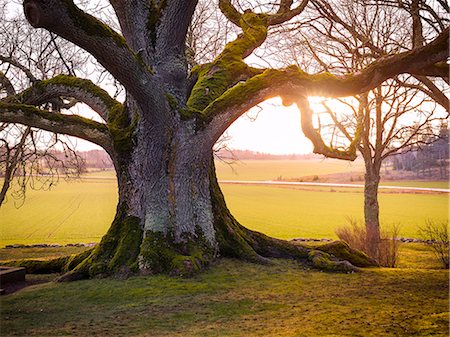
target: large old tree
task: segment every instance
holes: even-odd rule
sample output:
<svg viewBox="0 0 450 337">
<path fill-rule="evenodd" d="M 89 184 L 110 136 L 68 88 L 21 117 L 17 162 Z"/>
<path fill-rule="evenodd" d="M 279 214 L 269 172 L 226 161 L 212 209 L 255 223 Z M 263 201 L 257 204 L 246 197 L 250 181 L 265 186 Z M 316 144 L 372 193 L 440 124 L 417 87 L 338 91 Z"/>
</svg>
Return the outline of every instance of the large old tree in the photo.
<svg viewBox="0 0 450 337">
<path fill-rule="evenodd" d="M 251 231 L 238 224 L 228 210 L 216 179 L 212 156 L 213 145 L 233 121 L 255 105 L 271 97 L 280 96 L 285 104 L 296 103 L 301 111 L 303 132 L 313 142 L 315 152 L 337 158 L 354 160 L 358 134 L 347 149 L 336 149 L 326 145 L 313 125 L 307 97 L 313 95 L 336 97 L 352 95 L 364 92 L 401 73 L 416 73 L 432 76 L 441 74 L 448 54 L 448 29 L 427 45 L 410 51 L 382 57 L 358 73 L 339 75 L 329 73 L 309 74 L 294 66 L 281 69 L 264 69 L 251 67 L 243 61 L 265 42 L 270 27 L 281 25 L 300 15 L 309 2 L 282 0 L 275 6 L 242 9 L 238 1 L 220 0 L 218 6 L 227 19 L 240 29 L 240 33 L 233 41 L 229 42 L 213 61 L 188 70 L 185 49 L 186 36 L 197 2 L 193 0 L 152 1 L 148 0 L 110 1 L 120 24 L 120 34 L 97 19 L 83 11 L 70 0 L 25 0 L 23 6 L 26 17 L 33 27 L 46 29 L 72 42 L 93 55 L 126 89 L 126 101 L 118 102 L 89 80 L 63 75 L 35 83 L 28 89 L 0 101 L 0 122 L 15 123 L 84 139 L 103 147 L 112 158 L 117 175 L 119 198 L 115 218 L 109 230 L 95 249 L 83 255 L 64 260 L 63 270 L 69 272 L 61 279 L 66 280 L 99 275 L 166 272 L 174 274 L 189 274 L 203 267 L 220 254 L 265 263 L 267 257 L 286 257 L 297 258 L 324 268 L 352 270 L 352 264 L 335 259 L 324 251 L 358 265 L 364 265 L 363 257 L 332 246 L 318 251 L 298 246 Z M 103 120 L 102 124 L 82 117 L 41 109 L 47 101 L 60 97 L 73 98 L 90 106 Z"/>
</svg>

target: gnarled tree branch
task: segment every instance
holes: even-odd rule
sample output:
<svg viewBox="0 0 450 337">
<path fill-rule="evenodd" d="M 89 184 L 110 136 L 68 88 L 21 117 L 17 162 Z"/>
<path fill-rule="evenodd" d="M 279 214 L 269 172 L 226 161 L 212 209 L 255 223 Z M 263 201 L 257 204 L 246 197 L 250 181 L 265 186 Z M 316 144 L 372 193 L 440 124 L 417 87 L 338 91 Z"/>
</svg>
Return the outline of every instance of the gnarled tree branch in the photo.
<svg viewBox="0 0 450 337">
<path fill-rule="evenodd" d="M 104 90 L 96 85 L 90 80 L 64 75 L 59 75 L 51 79 L 37 82 L 31 87 L 16 95 L 4 99 L 3 102 L 8 103 L 18 103 L 37 106 L 50 101 L 55 98 L 64 97 L 71 97 L 86 104 L 96 112 L 108 123 L 111 111 L 116 111 L 123 108 L 122 104 L 113 98 Z"/>
<path fill-rule="evenodd" d="M 5 74 L 1 71 L 0 72 L 0 88 L 4 88 L 4 89 L 6 92 L 7 96 L 11 96 L 16 94 L 15 88 Z"/>
<path fill-rule="evenodd" d="M 151 72 L 141 59 L 130 49 L 123 37 L 108 26 L 92 16 L 85 13 L 80 9 L 70 0 L 63 1 L 49 0 L 24 0 L 24 7 L 25 15 L 32 26 L 38 28 L 44 28 L 76 44 L 90 53 L 119 81 L 121 82 L 134 97 L 146 99 L 146 101 L 141 103 L 148 104 L 149 89 L 148 88 L 152 81 L 152 76 Z"/>
<path fill-rule="evenodd" d="M 202 110 L 205 122 L 210 123 L 212 132 L 207 136 L 209 142 L 215 142 L 226 129 L 241 115 L 252 107 L 267 99 L 277 96 L 284 98 L 286 104 L 297 102 L 302 111 L 304 133 L 314 142 L 317 151 L 336 158 L 354 159 L 355 142 L 349 153 L 335 152 L 335 149 L 327 148 L 321 139 L 319 140 L 316 133 L 308 121 L 309 110 L 303 98 L 312 95 L 318 95 L 330 97 L 341 97 L 354 95 L 365 92 L 377 86 L 387 79 L 402 73 L 413 72 L 416 66 L 425 66 L 427 61 L 432 64 L 446 59 L 448 55 L 448 30 L 431 43 L 421 48 L 395 55 L 382 58 L 369 65 L 366 69 L 358 73 L 341 76 L 326 73 L 311 75 L 304 72 L 293 66 L 280 70 L 269 69 L 229 89 Z"/>
<path fill-rule="evenodd" d="M 13 104 L 0 102 L 0 122 L 15 123 L 37 128 L 48 131 L 81 138 L 96 144 L 104 148 L 108 153 L 112 153 L 112 140 L 110 134 L 106 125 L 79 116 L 54 113 L 36 108 L 36 107 L 24 104 Z"/>
<path fill-rule="evenodd" d="M 436 62 L 438 63 L 432 65 L 426 66 L 422 68 L 414 70 L 413 75 L 423 76 L 436 77 L 442 78 L 448 85 L 449 83 L 449 67 L 447 63 L 445 62 Z"/>
<path fill-rule="evenodd" d="M 279 11 L 275 14 L 270 16 L 268 20 L 269 25 L 274 26 L 272 25 L 277 25 L 281 24 L 290 20 L 301 13 L 305 8 L 309 1 L 310 0 L 303 0 L 296 8 L 292 9 L 290 8 L 292 5 L 292 1 L 282 1 L 280 5 Z"/>
<path fill-rule="evenodd" d="M 334 158 L 348 160 L 356 160 L 356 148 L 360 140 L 362 124 L 362 114 L 358 116 L 357 130 L 348 148 L 343 150 L 334 148 L 325 144 L 320 133 L 320 130 L 316 130 L 313 125 L 312 120 L 313 111 L 310 107 L 308 100 L 305 98 L 296 99 L 296 103 L 301 113 L 301 125 L 304 135 L 314 144 L 313 153 L 322 154 L 329 158 Z"/>
<path fill-rule="evenodd" d="M 221 11 L 225 16 L 228 20 L 237 26 L 240 27 L 240 23 L 241 15 L 238 10 L 234 7 L 230 0 L 219 0 L 219 7 Z"/>
<path fill-rule="evenodd" d="M 304 96 L 316 95 L 330 97 L 342 97 L 354 95 L 365 92 L 377 86 L 387 79 L 402 73 L 412 73 L 417 67 L 424 66 L 428 63 L 432 64 L 445 60 L 448 56 L 448 29 L 434 41 L 419 49 L 381 58 L 370 65 L 364 70 L 358 73 L 342 75 L 334 75 L 330 73 L 308 74 L 295 66 L 291 66 L 282 70 L 268 69 L 263 73 L 235 86 L 227 91 L 210 104 L 202 112 L 208 119 L 227 110 L 230 105 L 242 105 L 250 96 L 257 95 L 259 90 L 265 89 L 271 92 L 271 97 L 281 94 L 280 89 L 285 87 L 294 86 L 302 89 L 298 94 Z"/>
</svg>

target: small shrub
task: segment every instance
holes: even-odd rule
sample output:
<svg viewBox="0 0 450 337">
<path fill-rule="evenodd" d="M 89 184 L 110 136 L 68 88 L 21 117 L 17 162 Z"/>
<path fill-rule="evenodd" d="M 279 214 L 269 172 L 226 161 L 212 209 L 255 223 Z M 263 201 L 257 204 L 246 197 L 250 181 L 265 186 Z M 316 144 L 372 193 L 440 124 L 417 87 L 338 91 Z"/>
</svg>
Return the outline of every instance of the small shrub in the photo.
<svg viewBox="0 0 450 337">
<path fill-rule="evenodd" d="M 340 227 L 335 230 L 336 235 L 338 236 L 340 240 L 347 242 L 352 248 L 360 250 L 366 252 L 365 246 L 366 248 L 365 240 L 366 242 L 366 231 L 364 226 L 360 222 L 355 219 L 351 218 L 347 218 L 348 223 L 346 226 Z"/>
<path fill-rule="evenodd" d="M 365 225 L 356 219 L 348 218 L 348 224 L 345 226 L 337 228 L 335 232 L 340 240 L 347 242 L 352 248 L 360 250 L 367 254 L 370 257 L 376 260 L 381 266 L 394 268 L 396 266 L 398 259 L 398 254 L 400 241 L 398 239 L 400 230 L 398 225 L 393 225 L 390 230 L 382 230 L 380 234 L 380 243 L 379 243 L 377 256 L 372 256 L 369 252 Z"/>
<path fill-rule="evenodd" d="M 449 241 L 448 226 L 446 222 L 436 222 L 429 220 L 427 220 L 425 226 L 419 229 L 419 233 L 422 238 L 427 244 L 431 246 L 436 256 L 442 264 L 445 269 L 449 269 Z"/>
<path fill-rule="evenodd" d="M 318 175 L 314 175 L 312 181 L 318 181 L 319 180 L 319 176 Z"/>
<path fill-rule="evenodd" d="M 378 259 L 379 264 L 383 266 L 393 268 L 396 266 L 398 259 L 398 253 L 399 249 L 400 241 L 398 240 L 400 231 L 400 226 L 394 223 L 389 230 L 383 229 L 380 234 L 381 238 L 379 246 Z"/>
</svg>

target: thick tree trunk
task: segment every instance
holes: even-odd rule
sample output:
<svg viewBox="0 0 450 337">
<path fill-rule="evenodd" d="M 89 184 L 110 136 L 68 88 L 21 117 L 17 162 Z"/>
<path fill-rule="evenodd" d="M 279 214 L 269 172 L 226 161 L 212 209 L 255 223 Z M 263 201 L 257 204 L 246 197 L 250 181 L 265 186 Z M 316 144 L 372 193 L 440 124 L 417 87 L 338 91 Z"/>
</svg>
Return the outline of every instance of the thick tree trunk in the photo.
<svg viewBox="0 0 450 337">
<path fill-rule="evenodd" d="M 149 120 L 144 113 L 133 128 L 133 142 L 115 138 L 115 153 L 113 159 L 117 175 L 119 198 L 116 215 L 111 227 L 93 251 L 79 263 L 70 262 L 61 267 L 69 272 L 60 277 L 61 281 L 100 276 L 126 277 L 133 274 L 144 274 L 167 273 L 173 275 L 190 275 L 205 267 L 219 255 L 240 258 L 253 262 L 268 263 L 271 257 L 293 258 L 322 269 L 337 271 L 353 271 L 358 269 L 354 266 L 367 266 L 374 263 L 342 243 L 315 249 L 304 247 L 249 230 L 239 224 L 229 212 L 217 182 L 212 154 L 211 142 L 207 133 L 192 120 L 183 120 L 179 117 L 169 117 L 165 120 Z"/>
<path fill-rule="evenodd" d="M 217 256 L 219 250 L 214 228 L 214 219 L 209 180 L 212 149 L 207 148 L 193 120 L 184 121 L 176 117 L 159 120 L 150 120 L 143 112 L 133 131 L 133 139 L 131 143 L 116 141 L 114 161 L 118 181 L 119 199 L 115 218 L 111 227 L 100 243 L 88 258 L 62 279 L 69 279 L 89 276 L 114 274 L 120 276 L 126 276 L 132 273 L 150 274 L 157 273 L 167 273 L 181 275 L 191 274 L 205 266 Z"/>
<path fill-rule="evenodd" d="M 370 257 L 377 258 L 379 253 L 380 237 L 379 207 L 378 198 L 378 189 L 380 178 L 380 170 L 379 166 L 366 162 L 366 169 L 364 191 L 364 215 L 366 231 L 367 252 Z"/>
</svg>

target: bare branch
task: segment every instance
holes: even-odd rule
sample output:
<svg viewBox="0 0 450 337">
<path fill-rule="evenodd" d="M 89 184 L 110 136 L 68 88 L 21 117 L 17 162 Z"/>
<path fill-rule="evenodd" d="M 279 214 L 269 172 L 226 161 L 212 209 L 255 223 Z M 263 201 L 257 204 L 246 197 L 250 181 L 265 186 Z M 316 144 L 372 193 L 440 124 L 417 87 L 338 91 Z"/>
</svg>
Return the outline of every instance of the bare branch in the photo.
<svg viewBox="0 0 450 337">
<path fill-rule="evenodd" d="M 449 111 L 450 107 L 450 103 L 449 99 L 431 80 L 424 76 L 416 76 L 416 77 L 425 87 L 429 89 L 430 90 L 424 90 L 424 88 L 420 86 L 416 87 L 418 89 L 425 93 L 431 98 L 448 111 Z M 408 83 L 404 85 L 408 86 Z"/>
<path fill-rule="evenodd" d="M 414 75 L 436 77 L 443 79 L 448 85 L 449 83 L 449 65 L 445 62 L 437 62 L 435 64 L 418 69 L 414 71 Z"/>
<path fill-rule="evenodd" d="M 24 72 L 26 76 L 27 76 L 31 83 L 33 83 L 37 81 L 37 79 L 32 73 L 29 68 L 28 68 L 23 65 L 18 61 L 11 57 L 7 57 L 3 55 L 0 55 L 0 61 L 7 63 L 8 63 Z"/>
<path fill-rule="evenodd" d="M 280 7 L 280 9 L 277 14 L 271 15 L 269 16 L 268 23 L 272 26 L 281 24 L 290 20 L 301 13 L 305 8 L 309 1 L 310 0 L 303 0 L 296 8 L 292 9 L 290 9 L 291 5 L 292 5 L 292 1 L 282 1 Z"/>
<path fill-rule="evenodd" d="M 347 139 L 347 140 L 352 141 L 353 139 L 353 138 L 342 123 L 337 119 L 336 115 L 328 106 L 325 102 L 321 102 L 322 105 L 326 110 L 329 115 L 333 121 L 333 122 L 344 135 Z"/>
<path fill-rule="evenodd" d="M 2 187 L 0 191 L 0 208 L 5 201 L 7 190 L 8 192 L 13 177 L 21 156 L 23 147 L 24 147 L 27 138 L 31 132 L 31 128 L 27 127 L 23 133 L 18 143 L 15 147 L 14 153 L 5 160 L 6 167 L 3 178 L 3 182 Z"/>
</svg>

